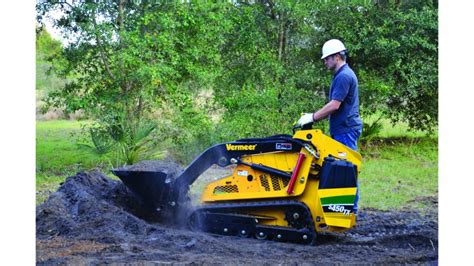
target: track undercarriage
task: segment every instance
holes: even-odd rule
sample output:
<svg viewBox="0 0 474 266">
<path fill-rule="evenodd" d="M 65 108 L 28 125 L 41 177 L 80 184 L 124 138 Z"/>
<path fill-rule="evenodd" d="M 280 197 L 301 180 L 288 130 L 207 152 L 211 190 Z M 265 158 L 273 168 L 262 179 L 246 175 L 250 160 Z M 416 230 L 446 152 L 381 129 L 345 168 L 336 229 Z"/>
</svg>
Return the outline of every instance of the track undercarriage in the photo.
<svg viewBox="0 0 474 266">
<path fill-rule="evenodd" d="M 292 242 L 306 244 L 315 243 L 316 237 L 314 225 L 311 214 L 307 206 L 303 203 L 295 201 L 259 201 L 261 202 L 230 203 L 226 204 L 222 203 L 199 208 L 198 210 L 193 211 L 189 218 L 189 227 L 194 230 L 199 230 L 211 233 L 234 236 L 247 237 L 254 237 L 258 239 L 264 239 L 287 242 Z M 284 216 L 289 226 L 282 226 L 274 225 L 277 217 L 267 215 L 276 212 L 281 212 Z"/>
</svg>

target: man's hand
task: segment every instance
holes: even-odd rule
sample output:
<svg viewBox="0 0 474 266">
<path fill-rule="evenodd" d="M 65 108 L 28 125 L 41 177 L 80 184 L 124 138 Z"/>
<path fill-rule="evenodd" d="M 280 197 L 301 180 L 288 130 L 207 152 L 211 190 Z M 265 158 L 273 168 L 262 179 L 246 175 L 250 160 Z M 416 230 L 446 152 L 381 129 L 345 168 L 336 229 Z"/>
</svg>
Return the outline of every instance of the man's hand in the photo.
<svg viewBox="0 0 474 266">
<path fill-rule="evenodd" d="M 298 121 L 296 122 L 295 127 L 302 127 L 307 124 L 312 123 L 314 122 L 313 117 L 313 113 L 304 113 Z"/>
</svg>

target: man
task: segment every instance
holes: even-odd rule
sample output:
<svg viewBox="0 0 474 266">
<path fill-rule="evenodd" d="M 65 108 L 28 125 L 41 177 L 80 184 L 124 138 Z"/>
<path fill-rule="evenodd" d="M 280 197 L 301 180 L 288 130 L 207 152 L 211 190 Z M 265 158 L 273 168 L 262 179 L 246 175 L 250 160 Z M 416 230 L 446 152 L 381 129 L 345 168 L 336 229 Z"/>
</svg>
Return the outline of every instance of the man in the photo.
<svg viewBox="0 0 474 266">
<path fill-rule="evenodd" d="M 327 68 L 335 73 L 332 80 L 329 93 L 329 102 L 319 110 L 313 113 L 306 113 L 299 119 L 296 125 L 301 127 L 307 124 L 315 122 L 323 119 L 329 117 L 330 136 L 334 139 L 354 150 L 357 150 L 357 143 L 362 131 L 362 122 L 359 115 L 358 80 L 355 74 L 346 62 L 347 54 L 347 50 L 342 42 L 336 39 L 331 39 L 324 44 L 322 50 L 322 58 Z M 354 212 L 357 213 L 357 204 L 359 197 L 359 189 L 357 189 L 356 199 L 354 205 Z"/>
</svg>

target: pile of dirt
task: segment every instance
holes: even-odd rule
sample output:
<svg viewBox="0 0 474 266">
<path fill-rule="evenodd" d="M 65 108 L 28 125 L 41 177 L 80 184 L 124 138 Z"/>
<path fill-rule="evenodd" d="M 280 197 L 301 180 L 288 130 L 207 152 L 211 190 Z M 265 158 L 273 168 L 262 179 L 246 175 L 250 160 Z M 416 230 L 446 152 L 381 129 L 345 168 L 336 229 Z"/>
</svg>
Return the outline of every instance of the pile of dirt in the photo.
<svg viewBox="0 0 474 266">
<path fill-rule="evenodd" d="M 95 239 L 99 241 L 115 242 L 146 235 L 150 231 L 154 230 L 154 227 L 144 220 L 140 219 L 141 203 L 122 183 L 111 179 L 99 172 L 81 172 L 74 176 L 68 177 L 58 190 L 52 194 L 43 204 L 37 207 L 36 223 L 37 233 L 37 238 L 41 239 L 59 236 L 82 239 Z"/>
<path fill-rule="evenodd" d="M 240 264 L 361 263 L 406 263 L 437 262 L 438 256 L 437 213 L 422 215 L 415 212 L 382 212 L 375 210 L 362 210 L 358 217 L 358 226 L 344 234 L 327 234 L 319 235 L 318 244 L 313 246 L 213 235 L 181 229 L 168 224 L 150 222 L 141 202 L 119 181 L 111 179 L 102 173 L 94 172 L 82 172 L 70 177 L 41 205 L 37 207 L 36 222 L 37 244 L 37 264 L 64 263 L 68 264 L 149 262 L 157 263 Z M 148 162 L 140 166 L 149 169 L 151 167 L 166 168 L 166 164 Z M 174 165 L 169 173 L 174 176 L 173 169 Z"/>
</svg>

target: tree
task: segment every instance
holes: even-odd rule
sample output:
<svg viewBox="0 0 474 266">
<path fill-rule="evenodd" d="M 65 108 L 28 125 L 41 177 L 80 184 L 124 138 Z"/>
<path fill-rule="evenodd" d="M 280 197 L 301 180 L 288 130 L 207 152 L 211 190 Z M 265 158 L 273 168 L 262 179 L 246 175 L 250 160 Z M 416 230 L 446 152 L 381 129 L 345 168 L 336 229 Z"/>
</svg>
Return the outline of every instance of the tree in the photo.
<svg viewBox="0 0 474 266">
<path fill-rule="evenodd" d="M 89 131 L 94 144 L 99 152 L 109 152 L 112 148 L 122 157 L 124 162 L 131 163 L 139 158 L 132 152 L 142 145 L 142 132 L 152 133 L 158 124 L 153 117 L 154 112 L 161 106 L 174 101 L 193 89 L 184 85 L 187 81 L 192 80 L 201 86 L 212 83 L 213 74 L 218 67 L 220 58 L 214 51 L 222 42 L 219 34 L 221 25 L 216 25 L 215 30 L 204 27 L 224 21 L 222 9 L 226 8 L 225 4 L 153 2 L 145 1 L 41 1 L 36 5 L 40 17 L 57 8 L 65 15 L 55 21 L 55 26 L 61 29 L 64 34 L 71 42 L 64 52 L 68 64 L 61 74 L 75 77 L 61 89 L 49 94 L 48 103 L 52 106 L 60 106 L 69 111 L 83 109 L 96 123 Z M 102 144 L 96 146 L 99 139 Z"/>
<path fill-rule="evenodd" d="M 223 74 L 219 77 L 215 88 L 218 101 L 226 110 L 218 127 L 220 134 L 219 138 L 226 141 L 241 137 L 261 137 L 273 134 L 290 133 L 293 124 L 302 111 L 307 111 L 321 105 L 325 99 L 314 95 L 314 79 L 310 74 L 314 67 L 313 61 L 307 57 L 307 35 L 313 31 L 306 22 L 310 14 L 312 1 L 301 1 L 297 4 L 290 1 L 238 1 L 229 15 L 233 26 L 232 30 L 227 36 L 227 41 L 222 50 L 223 64 Z"/>
<path fill-rule="evenodd" d="M 436 1 L 337 1 L 277 1 L 267 0 L 208 3 L 204 1 L 62 1 L 40 1 L 37 6 L 40 17 L 51 10 L 60 9 L 65 14 L 55 22 L 72 43 L 64 51 L 67 62 L 61 73 L 74 78 L 65 87 L 50 94 L 50 105 L 63 106 L 68 110 L 84 109 L 97 123 L 92 134 L 104 136 L 95 138 L 111 145 L 118 143 L 126 149 L 132 149 L 137 138 L 134 130 L 140 128 L 171 140 L 179 152 L 188 150 L 191 145 L 199 151 L 212 143 L 246 137 L 262 137 L 272 134 L 291 133 L 292 124 L 302 112 L 314 111 L 325 103 L 332 75 L 325 68 L 320 58 L 320 51 L 324 42 L 333 38 L 341 39 L 349 49 L 349 63 L 359 76 L 361 111 L 363 116 L 381 111 L 393 121 L 407 121 L 412 129 L 430 130 L 437 125 L 437 13 Z M 321 128 L 326 129 L 326 124 L 317 124 Z"/>
<path fill-rule="evenodd" d="M 57 89 L 64 85 L 64 81 L 60 78 L 59 78 L 54 70 L 60 68 L 63 63 L 61 56 L 62 49 L 61 42 L 52 38 L 45 28 L 37 27 L 36 30 L 37 34 L 36 35 L 36 90 L 43 91 L 48 91 Z"/>
<path fill-rule="evenodd" d="M 317 47 L 321 47 L 323 41 L 332 38 L 339 38 L 345 43 L 349 50 L 349 62 L 351 66 L 359 76 L 361 111 L 363 116 L 379 111 L 385 113 L 393 122 L 406 121 L 411 129 L 432 130 L 437 126 L 438 94 L 437 82 L 438 76 L 437 68 L 438 42 L 437 35 L 438 31 L 437 14 L 437 7 L 433 1 L 419 1 L 375 1 L 374 4 L 363 1 L 342 2 L 338 1 L 331 1 L 326 4 L 321 5 L 316 9 L 313 17 L 318 29 L 311 42 Z"/>
</svg>

